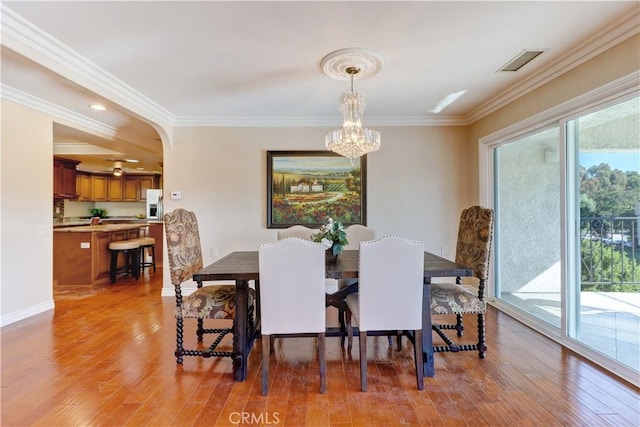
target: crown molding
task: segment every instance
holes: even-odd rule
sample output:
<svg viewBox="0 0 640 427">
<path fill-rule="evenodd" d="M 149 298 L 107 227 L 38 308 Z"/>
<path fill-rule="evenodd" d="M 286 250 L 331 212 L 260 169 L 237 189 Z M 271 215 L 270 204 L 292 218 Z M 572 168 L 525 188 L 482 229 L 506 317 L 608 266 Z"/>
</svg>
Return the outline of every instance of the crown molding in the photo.
<svg viewBox="0 0 640 427">
<path fill-rule="evenodd" d="M 177 117 L 174 123 L 174 127 L 327 127 L 332 128 L 340 126 L 340 119 L 338 116 L 329 118 L 327 117 L 278 117 L 258 118 L 236 117 L 197 117 Z M 372 116 L 370 117 L 365 117 L 365 127 L 390 126 L 400 127 L 419 126 L 461 126 L 470 124 L 464 117 L 457 116 L 425 117 L 394 117 Z"/>
<path fill-rule="evenodd" d="M 0 99 L 16 103 L 36 110 L 46 114 L 52 117 L 58 122 L 109 140 L 120 140 L 128 142 L 155 152 L 159 149 L 153 142 L 144 140 L 131 135 L 123 134 L 121 130 L 75 112 L 4 84 L 0 84 Z"/>
<path fill-rule="evenodd" d="M 589 37 L 574 48 L 572 53 L 562 57 L 544 69 L 521 81 L 504 92 L 471 111 L 467 116 L 467 120 L 470 124 L 494 112 L 510 103 L 584 63 L 634 35 L 640 32 L 640 11 L 637 10 L 633 13 L 625 16 Z"/>
<path fill-rule="evenodd" d="M 161 106 L 155 103 L 133 88 L 96 65 L 80 54 L 20 16 L 5 5 L 0 5 L 1 27 L 1 44 L 27 58 L 121 106 L 137 116 L 147 121 L 152 121 L 157 125 L 163 127 L 170 127 L 175 119 L 174 115 Z"/>
</svg>

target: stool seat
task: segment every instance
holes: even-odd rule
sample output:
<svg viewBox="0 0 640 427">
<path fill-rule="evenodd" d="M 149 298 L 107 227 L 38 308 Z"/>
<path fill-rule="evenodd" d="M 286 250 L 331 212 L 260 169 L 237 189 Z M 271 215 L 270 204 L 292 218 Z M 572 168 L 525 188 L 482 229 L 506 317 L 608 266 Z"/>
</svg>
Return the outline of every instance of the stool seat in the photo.
<svg viewBox="0 0 640 427">
<path fill-rule="evenodd" d="M 156 271 L 155 248 L 155 238 L 151 237 L 143 237 L 145 236 L 136 238 L 131 240 L 137 242 L 140 244 L 139 260 L 141 273 L 144 274 L 144 267 L 153 267 L 154 274 Z M 150 249 L 151 253 L 151 261 L 147 262 L 145 259 L 145 249 Z"/>
<path fill-rule="evenodd" d="M 117 241 L 108 243 L 108 248 L 111 254 L 110 267 L 110 282 L 115 284 L 118 267 L 117 269 L 118 254 L 122 252 L 125 256 L 125 272 L 131 271 L 133 276 L 136 281 L 139 277 L 139 254 L 141 246 L 140 242 L 134 239 Z"/>
<path fill-rule="evenodd" d="M 130 239 L 132 240 L 124 240 L 120 241 L 110 242 L 108 246 L 110 250 L 124 250 L 135 249 L 140 247 L 140 243 L 135 239 Z"/>
<path fill-rule="evenodd" d="M 151 237 L 138 237 L 140 238 L 132 239 L 130 240 L 136 241 L 140 243 L 140 246 L 146 246 L 155 245 L 155 238 Z"/>
</svg>

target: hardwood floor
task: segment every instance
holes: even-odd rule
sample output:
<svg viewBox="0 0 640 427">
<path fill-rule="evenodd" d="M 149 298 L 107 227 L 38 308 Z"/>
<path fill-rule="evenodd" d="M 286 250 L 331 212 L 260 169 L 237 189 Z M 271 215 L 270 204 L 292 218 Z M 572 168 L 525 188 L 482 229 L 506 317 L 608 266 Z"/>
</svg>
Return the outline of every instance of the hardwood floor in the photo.
<svg viewBox="0 0 640 427">
<path fill-rule="evenodd" d="M 183 366 L 177 366 L 174 358 L 175 330 L 173 298 L 160 298 L 162 271 L 153 276 L 148 274 L 138 282 L 122 282 L 92 291 L 81 287 L 56 289 L 56 309 L 2 328 L 1 426 L 190 426 L 194 425 L 379 426 L 407 425 L 472 426 L 640 426 L 639 390 L 492 308 L 487 314 L 488 357 L 481 361 L 473 351 L 461 354 L 437 353 L 435 378 L 425 378 L 425 391 L 416 389 L 411 344 L 405 342 L 402 351 L 389 348 L 385 337 L 369 337 L 368 392 L 360 392 L 357 339 L 351 356 L 342 351 L 337 338 L 327 338 L 327 395 L 319 394 L 318 364 L 312 338 L 277 340 L 271 363 L 269 396 L 260 396 L 260 345 L 258 341 L 251 354 L 248 380 L 242 383 L 232 382 L 231 359 L 201 359 L 187 356 Z M 193 329 L 186 330 L 185 341 L 195 341 Z M 475 326 L 471 317 L 466 322 L 468 329 Z"/>
</svg>

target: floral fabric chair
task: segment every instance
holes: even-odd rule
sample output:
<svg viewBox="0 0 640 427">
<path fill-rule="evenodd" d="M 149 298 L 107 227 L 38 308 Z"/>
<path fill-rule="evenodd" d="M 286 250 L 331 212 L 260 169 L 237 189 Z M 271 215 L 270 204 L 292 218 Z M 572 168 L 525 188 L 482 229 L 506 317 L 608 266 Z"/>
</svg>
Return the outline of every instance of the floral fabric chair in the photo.
<svg viewBox="0 0 640 427">
<path fill-rule="evenodd" d="M 456 324 L 439 324 L 433 323 L 432 328 L 445 342 L 445 346 L 435 346 L 434 351 L 438 352 L 479 351 L 479 358 L 484 358 L 487 347 L 485 340 L 485 313 L 486 309 L 485 294 L 485 284 L 488 274 L 493 232 L 494 213 L 492 209 L 484 208 L 480 206 L 473 206 L 462 211 L 460 220 L 455 262 L 473 270 L 474 275 L 478 280 L 478 290 L 461 285 L 460 277 L 456 278 L 456 283 L 437 283 L 431 284 L 431 315 L 456 315 Z M 456 329 L 458 338 L 462 336 L 464 331 L 462 314 L 478 314 L 478 344 L 456 344 L 443 331 Z"/>
<path fill-rule="evenodd" d="M 176 324 L 176 340 L 177 344 L 175 354 L 178 364 L 183 363 L 183 356 L 219 357 L 233 357 L 233 351 L 220 351 L 216 349 L 226 334 L 233 333 L 233 328 L 204 328 L 204 319 L 228 319 L 235 322 L 235 285 L 220 285 L 204 286 L 198 282 L 196 291 L 187 296 L 182 295 L 181 284 L 192 279 L 193 274 L 202 269 L 203 265 L 201 246 L 197 221 L 194 213 L 183 209 L 177 209 L 164 215 L 164 221 L 171 281 L 175 289 L 176 306 L 175 310 Z M 183 327 L 185 318 L 197 319 L 197 325 L 196 335 L 198 343 L 202 343 L 204 334 L 213 334 L 214 338 L 213 342 L 207 350 L 193 350 L 185 349 L 183 345 Z M 255 294 L 252 289 L 249 295 L 249 316 L 253 317 Z"/>
</svg>

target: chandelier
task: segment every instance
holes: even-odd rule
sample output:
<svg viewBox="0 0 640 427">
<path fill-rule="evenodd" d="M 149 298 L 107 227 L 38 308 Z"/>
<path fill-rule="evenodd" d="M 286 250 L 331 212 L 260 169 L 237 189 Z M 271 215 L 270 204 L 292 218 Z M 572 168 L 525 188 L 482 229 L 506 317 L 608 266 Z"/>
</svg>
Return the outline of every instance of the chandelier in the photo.
<svg viewBox="0 0 640 427">
<path fill-rule="evenodd" d="M 324 58 L 322 63 L 325 73 L 330 77 L 343 80 L 347 78 L 351 81 L 350 91 L 342 93 L 339 99 L 339 106 L 343 116 L 342 127 L 328 132 L 325 138 L 325 144 L 327 149 L 350 159 L 352 163 L 358 158 L 368 153 L 378 150 L 381 144 L 381 137 L 379 132 L 372 129 L 364 128 L 362 123 L 364 109 L 366 105 L 364 92 L 354 90 L 353 84 L 355 76 L 361 77 L 378 72 L 382 64 L 382 57 L 376 52 L 366 49 L 351 48 L 337 51 Z"/>
</svg>

